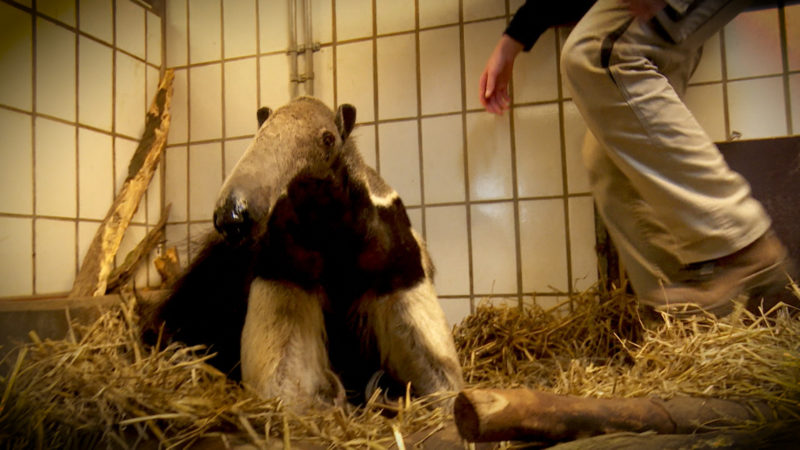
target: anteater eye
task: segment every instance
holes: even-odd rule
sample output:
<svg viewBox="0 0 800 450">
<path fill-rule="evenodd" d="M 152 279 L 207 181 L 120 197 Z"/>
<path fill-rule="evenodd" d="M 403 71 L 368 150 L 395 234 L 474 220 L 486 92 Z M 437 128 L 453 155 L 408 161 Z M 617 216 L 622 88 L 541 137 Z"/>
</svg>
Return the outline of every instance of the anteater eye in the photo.
<svg viewBox="0 0 800 450">
<path fill-rule="evenodd" d="M 322 142 L 325 147 L 330 148 L 334 146 L 336 142 L 336 140 L 335 136 L 332 132 L 328 131 L 324 131 L 321 136 Z"/>
</svg>

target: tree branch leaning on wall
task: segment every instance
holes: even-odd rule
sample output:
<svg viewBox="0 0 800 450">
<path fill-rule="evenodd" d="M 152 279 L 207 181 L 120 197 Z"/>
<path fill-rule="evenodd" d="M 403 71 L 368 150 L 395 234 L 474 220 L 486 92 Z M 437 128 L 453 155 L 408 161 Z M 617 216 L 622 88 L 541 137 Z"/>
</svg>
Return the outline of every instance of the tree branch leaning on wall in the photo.
<svg viewBox="0 0 800 450">
<path fill-rule="evenodd" d="M 114 260 L 125 232 L 133 217 L 150 182 L 163 154 L 170 125 L 170 110 L 174 72 L 168 68 L 161 81 L 158 90 L 147 114 L 145 132 L 129 165 L 128 176 L 91 243 L 69 295 L 71 297 L 98 296 L 106 294 L 108 279 L 111 273 Z"/>
</svg>

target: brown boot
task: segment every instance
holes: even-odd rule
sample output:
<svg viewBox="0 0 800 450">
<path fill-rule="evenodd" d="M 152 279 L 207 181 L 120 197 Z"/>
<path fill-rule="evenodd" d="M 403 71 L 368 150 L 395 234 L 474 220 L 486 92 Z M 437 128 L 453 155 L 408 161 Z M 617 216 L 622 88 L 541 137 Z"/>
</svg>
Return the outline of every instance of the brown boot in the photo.
<svg viewBox="0 0 800 450">
<path fill-rule="evenodd" d="M 705 311 L 722 318 L 732 311 L 736 302 L 746 303 L 748 299 L 776 293 L 787 286 L 792 271 L 787 250 L 772 231 L 768 231 L 753 243 L 730 255 L 713 260 L 689 264 L 682 269 L 678 279 L 656 291 L 639 297 L 642 302 L 658 309 L 678 316 L 695 314 Z"/>
</svg>

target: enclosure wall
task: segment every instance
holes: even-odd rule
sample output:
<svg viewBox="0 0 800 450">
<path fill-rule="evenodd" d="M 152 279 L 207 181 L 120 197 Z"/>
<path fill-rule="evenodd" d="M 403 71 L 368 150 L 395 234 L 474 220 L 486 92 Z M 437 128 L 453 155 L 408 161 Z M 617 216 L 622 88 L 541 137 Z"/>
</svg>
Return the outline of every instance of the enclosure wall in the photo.
<svg viewBox="0 0 800 450">
<path fill-rule="evenodd" d="M 157 87 L 162 60 L 162 19 L 144 3 L 125 0 L 29 0 L 20 2 L 0 1 L 0 134 L 3 138 L 0 144 L 0 297 L 61 292 L 70 290 L 78 268 L 93 236 L 127 175 L 129 162 L 144 128 L 145 111 Z M 152 225 L 158 221 L 161 207 L 160 174 L 156 175 L 123 241 L 117 261 L 122 261 L 129 250 L 141 240 Z M 158 273 L 148 265 L 136 278 L 137 286 L 160 283 Z"/>
<path fill-rule="evenodd" d="M 587 289 L 596 279 L 593 206 L 579 151 L 586 128 L 562 83 L 557 64 L 560 48 L 570 28 L 551 29 L 516 63 L 512 110 L 499 118 L 483 111 L 478 101 L 478 77 L 500 34 L 522 0 L 311 0 L 314 52 L 313 94 L 332 106 L 347 102 L 357 106 L 359 126 L 354 134 L 366 159 L 401 193 L 415 227 L 424 234 L 438 270 L 436 281 L 445 311 L 454 323 L 483 299 L 551 305 L 562 301 L 567 293 Z M 159 46 L 127 47 L 130 29 L 149 43 L 160 19 L 136 3 L 80 0 L 72 21 L 31 14 L 27 6 L 0 2 L 4 36 L 1 60 L 0 126 L 5 131 L 0 198 L 0 255 L 3 277 L 0 296 L 67 290 L 86 245 L 124 175 L 124 165 L 141 129 L 143 105 L 150 97 L 161 55 L 149 52 Z M 167 232 L 169 245 L 177 245 L 185 264 L 199 236 L 211 229 L 211 215 L 218 188 L 256 131 L 255 110 L 260 106 L 278 107 L 290 100 L 289 8 L 286 0 L 166 0 L 165 65 L 176 69 L 173 121 L 165 157 L 164 201 L 173 205 Z M 715 141 L 800 134 L 800 5 L 745 12 L 709 41 L 685 100 Z M 83 45 L 103 48 L 106 55 L 96 72 L 110 74 L 111 89 L 98 82 L 82 85 Z M 155 181 L 126 243 L 137 242 L 159 215 L 159 181 Z M 109 113 L 102 124 L 84 121 L 81 99 L 102 90 Z M 63 114 L 41 104 L 55 98 L 45 86 L 44 70 L 61 75 L 53 84 L 73 98 Z M 45 55 L 51 27 L 72 39 L 66 52 L 67 61 Z M 94 15 L 84 14 L 89 5 L 105 12 L 108 38 L 98 38 L 83 25 Z M 81 160 L 97 146 L 107 149 L 102 164 L 92 165 Z M 303 7 L 298 7 L 298 44 L 303 44 Z M 125 119 L 130 101 L 137 105 L 136 120 Z M 83 199 L 86 192 L 103 197 L 102 203 Z M 69 2 L 37 2 L 40 9 Z M 307 73 L 300 56 L 299 75 Z M 65 141 L 68 147 L 46 144 Z"/>
</svg>

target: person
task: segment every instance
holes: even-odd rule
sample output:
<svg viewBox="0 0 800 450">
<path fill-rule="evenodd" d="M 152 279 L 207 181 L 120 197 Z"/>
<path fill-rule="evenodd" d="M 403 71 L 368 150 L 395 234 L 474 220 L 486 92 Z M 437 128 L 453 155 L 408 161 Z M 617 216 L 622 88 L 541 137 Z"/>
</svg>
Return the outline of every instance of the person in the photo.
<svg viewBox="0 0 800 450">
<path fill-rule="evenodd" d="M 752 197 L 748 181 L 728 167 L 716 146 L 680 98 L 700 57 L 702 44 L 748 5 L 739 0 L 618 0 L 551 2 L 528 0 L 515 14 L 489 58 L 480 80 L 480 101 L 488 112 L 499 114 L 510 107 L 509 86 L 516 55 L 531 48 L 540 35 L 550 26 L 577 21 L 561 51 L 561 67 L 567 86 L 588 130 L 582 151 L 595 203 L 625 266 L 632 287 L 640 302 L 673 314 L 694 314 L 704 310 L 722 317 L 730 312 L 736 300 L 760 298 L 786 288 L 792 267 L 787 250 L 771 229 L 771 220 L 760 203 Z"/>
</svg>

